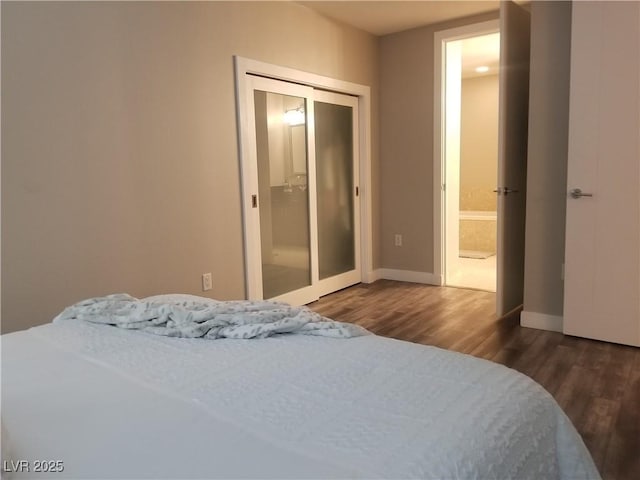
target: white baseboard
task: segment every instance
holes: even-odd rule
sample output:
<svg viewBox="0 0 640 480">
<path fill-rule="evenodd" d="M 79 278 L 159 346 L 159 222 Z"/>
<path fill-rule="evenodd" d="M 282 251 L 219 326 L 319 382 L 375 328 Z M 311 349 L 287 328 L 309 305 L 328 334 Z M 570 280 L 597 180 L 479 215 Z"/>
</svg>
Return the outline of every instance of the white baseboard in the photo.
<svg viewBox="0 0 640 480">
<path fill-rule="evenodd" d="M 384 279 L 409 282 L 433 285 L 441 285 L 440 277 L 431 273 L 392 269 L 384 269 L 378 269 L 374 271 L 374 276 L 378 279 Z"/>
<path fill-rule="evenodd" d="M 380 276 L 380 271 L 379 269 L 375 269 L 370 271 L 363 275 L 362 283 L 368 283 L 366 284 L 372 283 L 382 278 L 384 278 Z"/>
<path fill-rule="evenodd" d="M 563 332 L 563 317 L 535 312 L 526 311 L 522 311 L 520 317 L 520 322 L 521 326 L 525 327 L 558 332 Z"/>
</svg>

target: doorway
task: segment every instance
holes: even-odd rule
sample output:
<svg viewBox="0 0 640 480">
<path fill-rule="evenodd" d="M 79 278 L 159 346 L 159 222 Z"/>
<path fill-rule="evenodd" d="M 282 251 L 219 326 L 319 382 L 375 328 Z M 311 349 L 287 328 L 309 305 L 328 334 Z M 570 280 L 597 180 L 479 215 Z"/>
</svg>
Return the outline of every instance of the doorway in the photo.
<svg viewBox="0 0 640 480">
<path fill-rule="evenodd" d="M 442 244 L 444 252 L 442 256 L 442 285 L 496 292 L 497 248 L 497 204 L 495 192 L 498 168 L 498 119 L 500 36 L 497 21 L 479 25 L 467 27 L 464 31 L 442 36 L 443 90 L 442 97 L 443 138 L 440 161 L 443 181 L 439 189 L 444 199 L 442 210 Z"/>
<path fill-rule="evenodd" d="M 367 137 L 369 121 L 362 122 L 361 106 L 368 107 L 362 96 L 346 95 L 338 90 L 358 88 L 344 82 L 334 82 L 335 92 L 313 88 L 319 84 L 327 88 L 327 79 L 236 57 L 236 62 L 244 212 L 247 295 L 248 299 L 272 299 L 300 305 L 309 303 L 326 294 L 368 279 L 370 270 L 370 240 L 368 159 L 369 141 L 361 148 L 361 140 Z M 368 94 L 368 87 L 359 91 Z M 364 168 L 359 168 L 364 158 Z"/>
<path fill-rule="evenodd" d="M 496 314 L 501 317 L 523 306 L 524 286 L 524 268 L 528 127 L 530 43 L 531 20 L 527 8 L 508 0 L 500 3 L 500 21 L 485 22 L 436 33 L 435 41 L 434 156 L 434 272 L 439 278 L 440 284 L 446 284 L 446 259 L 456 255 L 456 245 L 448 245 L 446 232 L 450 228 L 459 228 L 459 219 L 446 219 L 446 209 L 456 204 L 459 212 L 459 196 L 451 195 L 451 184 L 459 175 L 451 175 L 450 163 L 444 160 L 450 137 L 448 123 L 454 123 L 455 115 L 445 108 L 446 96 L 446 70 L 444 62 L 446 45 L 457 40 L 500 31 L 499 105 L 498 118 L 498 168 L 495 191 L 497 200 L 496 297 Z M 453 68 L 462 69 L 459 61 Z M 455 153 L 455 142 L 451 142 Z M 461 93 L 455 96 L 459 101 Z"/>
</svg>

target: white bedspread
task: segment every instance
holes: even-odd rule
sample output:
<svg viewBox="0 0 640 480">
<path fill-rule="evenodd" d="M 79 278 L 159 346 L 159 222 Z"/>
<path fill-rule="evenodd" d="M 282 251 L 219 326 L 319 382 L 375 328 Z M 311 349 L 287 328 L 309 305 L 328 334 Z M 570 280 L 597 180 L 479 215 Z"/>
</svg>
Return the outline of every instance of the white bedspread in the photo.
<svg viewBox="0 0 640 480">
<path fill-rule="evenodd" d="M 2 336 L 2 420 L 10 439 L 14 459 L 64 461 L 64 473 L 43 475 L 49 478 L 382 478 L 463 479 L 593 479 L 600 478 L 580 437 L 548 392 L 525 376 L 494 363 L 443 350 L 369 335 L 346 340 L 305 336 L 277 336 L 258 341 L 169 338 L 74 320 L 68 320 Z"/>
</svg>

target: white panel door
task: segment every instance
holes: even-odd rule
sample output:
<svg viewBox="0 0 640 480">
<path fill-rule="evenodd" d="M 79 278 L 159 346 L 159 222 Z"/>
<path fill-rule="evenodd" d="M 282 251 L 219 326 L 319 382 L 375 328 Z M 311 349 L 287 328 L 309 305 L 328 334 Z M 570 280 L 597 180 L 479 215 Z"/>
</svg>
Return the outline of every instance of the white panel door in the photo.
<svg viewBox="0 0 640 480">
<path fill-rule="evenodd" d="M 640 2 L 574 2 L 572 14 L 572 36 L 568 176 L 564 311 L 563 333 L 631 345 L 640 346 L 640 38 Z"/>
<path fill-rule="evenodd" d="M 499 129 L 498 168 L 497 277 L 496 306 L 498 316 L 503 315 L 521 305 L 523 301 L 524 279 L 524 251 L 526 192 L 529 86 L 530 20 L 529 12 L 522 7 L 510 1 L 500 3 L 500 29 L 501 35 L 500 52 L 499 97 Z"/>
</svg>

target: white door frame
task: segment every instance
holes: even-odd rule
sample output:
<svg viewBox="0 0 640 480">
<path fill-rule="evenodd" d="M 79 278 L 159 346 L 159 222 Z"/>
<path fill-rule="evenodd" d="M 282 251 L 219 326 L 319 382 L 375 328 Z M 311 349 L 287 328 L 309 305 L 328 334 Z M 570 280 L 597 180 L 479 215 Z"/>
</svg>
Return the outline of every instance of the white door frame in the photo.
<svg viewBox="0 0 640 480">
<path fill-rule="evenodd" d="M 250 173 L 254 167 L 251 163 L 251 150 L 255 144 L 255 139 L 246 133 L 252 131 L 248 105 L 251 98 L 247 93 L 248 88 L 247 75 L 252 74 L 354 96 L 358 98 L 359 126 L 359 139 L 360 149 L 359 156 L 360 174 L 359 179 L 361 232 L 360 237 L 361 281 L 367 284 L 375 280 L 373 269 L 372 236 L 371 147 L 371 123 L 370 118 L 371 100 L 370 87 L 254 60 L 234 55 L 238 133 L 238 142 L 241 172 L 244 237 L 246 298 L 259 300 L 262 296 L 261 279 L 256 276 L 256 270 L 248 260 L 248 252 L 259 250 L 259 236 L 246 227 L 252 214 L 252 185 Z"/>
<path fill-rule="evenodd" d="M 445 223 L 446 219 L 445 210 L 446 158 L 444 133 L 445 135 L 443 107 L 445 103 L 445 71 L 443 64 L 446 57 L 445 52 L 446 42 L 498 32 L 501 27 L 498 19 L 483 22 L 446 30 L 435 32 L 434 37 L 434 120 L 433 193 L 434 210 L 433 214 L 434 236 L 434 277 L 440 286 L 445 284 L 445 271 L 444 264 L 446 252 Z"/>
</svg>

